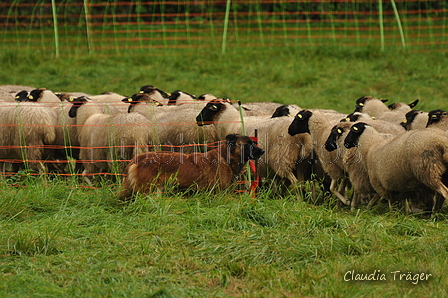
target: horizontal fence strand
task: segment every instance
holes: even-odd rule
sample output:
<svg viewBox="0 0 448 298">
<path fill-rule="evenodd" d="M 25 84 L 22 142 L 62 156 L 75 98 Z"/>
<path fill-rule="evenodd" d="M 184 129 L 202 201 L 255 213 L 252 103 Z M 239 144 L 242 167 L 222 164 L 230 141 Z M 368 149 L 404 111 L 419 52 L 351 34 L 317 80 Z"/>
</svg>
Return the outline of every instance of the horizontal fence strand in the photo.
<svg viewBox="0 0 448 298">
<path fill-rule="evenodd" d="M 195 48 L 199 50 L 209 50 L 218 44 L 225 45 L 223 49 L 231 47 L 250 47 L 262 45 L 266 47 L 291 45 L 310 46 L 323 45 L 359 46 L 382 46 L 386 49 L 392 47 L 412 45 L 412 51 L 445 51 L 447 7 L 444 1 L 427 0 L 423 1 L 411 0 L 380 1 L 322 0 L 294 1 L 290 0 L 236 1 L 119 1 L 112 2 L 76 1 L 26 3 L 18 0 L 11 3 L 0 3 L 0 27 L 3 32 L 2 46 L 6 49 L 32 52 L 39 51 L 50 53 L 45 55 L 68 56 L 95 53 L 109 55 L 141 53 L 142 49 L 154 53 L 168 49 Z M 304 32 L 304 34 L 291 35 L 287 32 Z"/>
</svg>

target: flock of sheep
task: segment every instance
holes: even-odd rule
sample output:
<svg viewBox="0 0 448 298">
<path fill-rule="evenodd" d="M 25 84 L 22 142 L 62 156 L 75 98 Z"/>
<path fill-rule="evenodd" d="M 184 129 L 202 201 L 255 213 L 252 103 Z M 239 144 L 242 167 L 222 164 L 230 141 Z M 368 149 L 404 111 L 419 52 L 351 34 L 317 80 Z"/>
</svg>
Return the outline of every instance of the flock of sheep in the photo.
<svg viewBox="0 0 448 298">
<path fill-rule="evenodd" d="M 112 93 L 95 95 L 73 92 L 54 93 L 44 88 L 34 88 L 23 86 L 0 86 L 0 159 L 3 173 L 14 173 L 25 167 L 38 172 L 81 173 L 89 185 L 93 175 L 114 173 L 123 174 L 126 163 L 136 155 L 150 151 L 206 152 L 230 134 L 258 135 L 258 146 L 266 151 L 258 163 L 258 173 L 266 185 L 270 180 L 277 190 L 303 188 L 308 181 L 313 181 L 332 194 L 345 205 L 356 208 L 364 204 L 370 207 L 384 199 L 388 201 L 390 208 L 397 204 L 410 212 L 437 212 L 448 198 L 448 137 L 446 133 L 448 126 L 447 114 L 441 110 L 427 112 L 412 110 L 419 101 L 386 105 L 384 101 L 367 95 L 353 102 L 355 111 L 349 115 L 332 110 L 314 109 L 303 109 L 297 106 L 268 102 L 238 104 L 206 93 L 198 97 L 181 91 L 169 93 L 147 84 L 130 97 Z"/>
</svg>

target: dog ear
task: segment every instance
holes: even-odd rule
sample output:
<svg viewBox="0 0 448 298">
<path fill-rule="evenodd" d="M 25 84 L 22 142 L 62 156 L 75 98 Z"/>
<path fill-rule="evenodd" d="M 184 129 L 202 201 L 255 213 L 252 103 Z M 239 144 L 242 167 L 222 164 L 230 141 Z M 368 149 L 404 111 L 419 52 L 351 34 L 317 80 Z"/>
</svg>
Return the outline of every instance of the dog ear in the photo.
<svg viewBox="0 0 448 298">
<path fill-rule="evenodd" d="M 237 140 L 237 135 L 235 134 L 230 134 L 226 136 L 226 140 L 228 145 L 235 145 Z"/>
</svg>

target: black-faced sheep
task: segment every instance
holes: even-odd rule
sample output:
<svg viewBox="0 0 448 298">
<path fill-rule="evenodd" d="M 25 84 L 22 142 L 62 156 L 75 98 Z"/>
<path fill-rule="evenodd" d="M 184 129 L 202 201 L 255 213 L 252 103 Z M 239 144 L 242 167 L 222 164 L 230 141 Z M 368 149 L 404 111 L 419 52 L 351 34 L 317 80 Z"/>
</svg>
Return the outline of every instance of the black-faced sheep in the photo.
<svg viewBox="0 0 448 298">
<path fill-rule="evenodd" d="M 51 109 L 44 105 L 37 103 L 25 102 L 17 103 L 3 103 L 0 115 L 0 159 L 7 160 L 18 165 L 17 163 L 23 164 L 30 169 L 44 173 L 48 170 L 44 164 L 45 162 L 53 159 L 52 152 L 47 146 L 54 144 L 56 137 L 56 113 Z M 20 168 L 14 165 L 12 170 L 16 171 Z"/>
<path fill-rule="evenodd" d="M 216 130 L 213 126 L 201 127 L 196 125 L 195 118 L 205 104 L 204 102 L 198 102 L 195 104 L 187 104 L 172 106 L 161 106 L 155 102 L 146 94 L 135 94 L 126 100 L 130 104 L 128 112 L 133 113 L 140 113 L 148 118 L 153 125 L 152 130 L 153 144 L 162 145 L 162 150 L 175 151 L 179 151 L 185 153 L 189 153 L 202 150 L 202 146 L 207 151 L 205 144 L 220 140 L 217 134 Z"/>
<path fill-rule="evenodd" d="M 140 153 L 147 151 L 147 143 L 151 140 L 150 131 L 151 123 L 142 115 L 138 113 L 120 113 L 113 115 L 104 114 L 100 106 L 94 102 L 85 97 L 81 97 L 69 100 L 73 104 L 69 111 L 69 117 L 76 118 L 77 134 L 81 148 L 80 153 L 80 159 L 84 167 L 83 176 L 87 183 L 92 184 L 88 176 L 103 171 L 111 170 L 113 166 L 113 161 L 122 161 L 129 160 L 134 156 Z"/>
<path fill-rule="evenodd" d="M 332 127 L 336 124 L 338 120 L 334 121 L 329 121 L 325 115 L 318 111 L 302 110 L 294 117 L 294 119 L 288 128 L 288 133 L 292 136 L 300 134 L 310 134 L 314 150 L 317 154 L 320 162 L 325 172 L 330 176 L 331 180 L 330 191 L 342 202 L 346 205 L 350 205 L 350 200 L 345 195 L 345 188 L 346 184 L 344 170 L 337 162 L 341 158 L 337 154 L 337 152 L 330 152 L 325 150 L 324 146 Z"/>
<path fill-rule="evenodd" d="M 36 88 L 33 87 L 20 85 L 0 85 L 0 102 L 13 102 L 17 99 L 15 99 L 16 94 L 23 90 L 24 91 L 28 92 Z"/>
<path fill-rule="evenodd" d="M 448 130 L 448 113 L 442 110 L 438 109 L 437 110 L 433 110 L 428 113 L 428 118 L 427 127 L 430 128 L 435 128 L 440 129 L 445 131 Z"/>
<path fill-rule="evenodd" d="M 388 106 L 384 104 L 387 100 L 382 100 L 369 96 L 365 96 L 358 99 L 357 98 L 355 112 L 359 112 L 366 113 L 372 117 L 378 120 L 382 120 L 391 122 L 399 124 L 405 116 L 405 114 L 414 108 L 418 104 L 419 100 L 416 100 L 408 104 L 402 103 L 395 103 Z"/>
<path fill-rule="evenodd" d="M 417 110 L 412 110 L 407 113 L 406 113 L 405 117 L 400 124 L 403 127 L 407 130 L 411 130 L 422 129 L 426 128 L 428 121 L 428 113 L 423 111 Z"/>
<path fill-rule="evenodd" d="M 351 202 L 351 208 L 352 210 L 356 208 L 364 201 L 368 201 L 368 208 L 374 205 L 379 198 L 371 184 L 367 171 L 361 162 L 360 154 L 358 151 L 358 147 L 354 147 L 349 149 L 345 148 L 344 143 L 345 138 L 354 122 L 342 121 L 335 125 L 331 130 L 331 132 L 325 144 L 325 149 L 331 152 L 336 150 L 337 160 L 335 161 L 347 174 L 351 182 L 353 189 L 353 196 Z"/>
<path fill-rule="evenodd" d="M 377 196 L 371 197 L 376 194 L 376 193 L 370 183 L 367 172 L 364 168 L 360 161 L 359 153 L 357 148 L 346 149 L 343 142 L 350 128 L 354 123 L 347 120 L 356 121 L 359 119 L 368 119 L 364 122 L 372 126 L 386 137 L 392 137 L 406 132 L 400 125 L 389 122 L 380 120 L 374 120 L 362 113 L 355 112 L 355 113 L 348 115 L 346 119 L 344 119 L 333 127 L 325 145 L 326 150 L 331 151 L 338 150 L 337 156 L 342 157 L 337 159 L 336 163 L 347 173 L 354 189 L 354 195 L 350 205 L 352 209 L 356 208 L 364 199 L 370 202 L 368 207 L 372 206 L 378 198 Z"/>
<path fill-rule="evenodd" d="M 96 102 L 101 103 L 103 113 L 104 113 L 112 115 L 118 113 L 126 113 L 128 107 L 124 102 L 123 104 L 123 99 L 127 97 L 117 93 L 107 91 L 109 92 L 104 92 L 101 94 L 88 96 L 89 99 Z"/>
<path fill-rule="evenodd" d="M 390 208 L 392 209 L 394 198 L 426 188 L 438 193 L 448 201 L 448 175 L 447 171 L 448 159 L 448 140 L 443 131 L 435 129 L 427 129 L 408 132 L 389 139 L 385 138 L 372 127 L 361 122 L 353 125 L 344 141 L 346 149 L 358 146 L 362 157 L 361 161 L 368 172 L 372 186 L 380 195 L 388 200 Z M 437 204 L 433 204 L 433 212 L 437 211 Z"/>
<path fill-rule="evenodd" d="M 29 93 L 28 91 L 24 90 L 23 90 L 19 92 L 15 95 L 15 101 L 19 102 L 26 101 L 27 101 Z"/>
<path fill-rule="evenodd" d="M 168 105 L 169 99 L 170 94 L 152 85 L 145 85 L 140 88 L 140 89 L 138 93 L 141 93 L 148 94 L 152 100 L 156 101 L 163 105 Z"/>
<path fill-rule="evenodd" d="M 208 103 L 196 118 L 198 125 L 213 125 L 217 130 L 220 137 L 233 133 L 242 133 L 253 136 L 256 129 L 258 132 L 258 142 L 261 147 L 265 149 L 266 153 L 259 161 L 260 175 L 263 178 L 269 178 L 275 176 L 286 182 L 286 185 L 294 187 L 308 179 L 311 169 L 311 159 L 312 145 L 309 135 L 291 136 L 287 133 L 287 128 L 292 121 L 291 117 L 285 117 L 269 118 L 269 116 L 248 116 L 242 119 L 239 111 L 234 108 L 232 104 L 215 100 Z"/>
<path fill-rule="evenodd" d="M 67 93 L 53 93 L 52 91 L 45 88 L 39 88 L 31 91 L 24 101 L 30 102 L 39 103 L 55 111 L 56 115 L 56 124 L 55 128 L 56 134 L 56 138 L 54 142 L 54 155 L 55 163 L 50 168 L 59 172 L 65 173 L 67 164 L 69 159 L 79 159 L 79 148 L 75 148 L 80 145 L 77 138 L 77 133 L 75 123 L 75 119 L 70 118 L 68 115 L 68 110 L 70 109 L 71 105 L 66 102 L 70 97 Z M 79 166 L 76 170 L 80 170 Z"/>
</svg>

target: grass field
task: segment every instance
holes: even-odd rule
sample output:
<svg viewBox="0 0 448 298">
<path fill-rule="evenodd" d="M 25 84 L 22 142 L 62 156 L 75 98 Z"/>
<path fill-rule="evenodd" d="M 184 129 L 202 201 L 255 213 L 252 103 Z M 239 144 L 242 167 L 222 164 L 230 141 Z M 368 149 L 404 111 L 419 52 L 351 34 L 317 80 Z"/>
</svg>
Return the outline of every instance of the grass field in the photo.
<svg viewBox="0 0 448 298">
<path fill-rule="evenodd" d="M 1 181 L 0 233 L 0 297 L 347 297 L 447 297 L 448 214 L 445 208 L 437 217 L 429 219 L 389 212 L 382 206 L 369 210 L 350 211 L 336 207 L 332 201 L 315 204 L 306 196 L 289 195 L 278 197 L 268 190 L 261 191 L 254 200 L 249 194 L 198 194 L 188 197 L 178 194 L 140 196 L 134 202 L 122 204 L 114 196 L 121 186 L 104 181 L 98 188 L 88 188 L 77 179 L 57 177 L 25 177 L 17 181 L 12 179 Z M 178 89 L 197 94 L 208 93 L 243 101 L 272 101 L 297 104 L 305 108 L 326 108 L 348 113 L 354 110 L 354 101 L 360 96 L 371 95 L 394 102 L 421 100 L 417 108 L 427 111 L 438 108 L 448 109 L 446 79 L 448 57 L 446 53 L 409 53 L 389 48 L 384 54 L 376 48 L 327 48 L 230 49 L 224 57 L 217 48 L 214 52 L 187 50 L 121 57 L 86 56 L 77 58 L 51 59 L 40 53 L 27 55 L 10 51 L 0 52 L 0 84 L 16 84 L 47 88 L 54 91 L 80 91 L 93 94 L 111 90 L 127 96 L 136 93 L 141 85 L 151 84 L 169 92 Z"/>
</svg>

